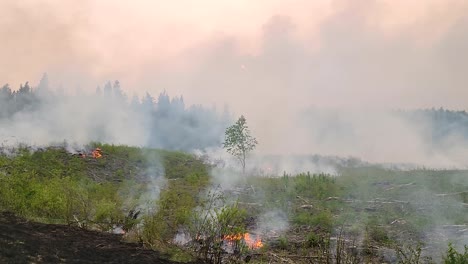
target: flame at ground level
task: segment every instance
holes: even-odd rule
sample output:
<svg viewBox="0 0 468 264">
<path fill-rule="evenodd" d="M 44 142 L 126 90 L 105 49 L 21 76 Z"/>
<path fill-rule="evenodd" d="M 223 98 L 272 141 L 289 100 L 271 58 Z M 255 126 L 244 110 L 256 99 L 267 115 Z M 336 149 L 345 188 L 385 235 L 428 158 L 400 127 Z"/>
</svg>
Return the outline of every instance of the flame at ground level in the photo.
<svg viewBox="0 0 468 264">
<path fill-rule="evenodd" d="M 102 153 L 100 152 L 103 151 L 99 148 L 96 148 L 92 153 L 93 158 L 100 158 L 102 157 Z"/>
<path fill-rule="evenodd" d="M 224 236 L 223 239 L 229 242 L 233 242 L 243 240 L 247 246 L 251 249 L 258 249 L 264 246 L 261 240 L 258 236 L 254 239 L 252 237 L 249 233 L 244 233 L 246 234 L 233 234 Z"/>
<path fill-rule="evenodd" d="M 244 240 L 247 245 L 251 248 L 253 249 L 257 249 L 263 247 L 263 244 L 260 238 L 252 239 L 249 233 L 245 233 L 244 236 Z"/>
<path fill-rule="evenodd" d="M 77 154 L 78 156 L 84 159 L 90 156 L 95 159 L 101 158 L 103 156 L 102 151 L 100 148 L 96 148 L 90 153 L 92 154 L 88 154 L 84 151 Z"/>
</svg>

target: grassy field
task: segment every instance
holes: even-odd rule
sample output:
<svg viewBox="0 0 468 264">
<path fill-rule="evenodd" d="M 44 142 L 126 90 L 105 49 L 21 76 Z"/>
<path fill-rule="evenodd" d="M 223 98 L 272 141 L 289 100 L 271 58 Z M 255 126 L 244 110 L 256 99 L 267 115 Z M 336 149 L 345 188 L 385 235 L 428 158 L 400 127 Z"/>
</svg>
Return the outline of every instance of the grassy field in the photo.
<svg viewBox="0 0 468 264">
<path fill-rule="evenodd" d="M 449 170 L 418 170 L 406 171 L 390 170 L 375 166 L 339 169 L 338 175 L 313 174 L 283 175 L 272 177 L 241 176 L 227 169 L 214 168 L 193 155 L 179 152 L 110 145 L 92 144 L 80 152 L 88 154 L 96 148 L 102 149 L 103 158 L 97 159 L 68 152 L 62 146 L 33 150 L 27 147 L 19 147 L 9 154 L 0 155 L 0 208 L 40 222 L 65 224 L 109 232 L 118 227 L 125 231 L 127 240 L 141 243 L 170 255 L 173 260 L 186 261 L 201 258 L 214 262 L 229 260 L 256 263 L 284 262 L 289 263 L 420 263 L 438 263 L 445 258 L 446 263 L 463 263 L 468 257 L 462 246 L 468 243 L 468 171 Z M 263 244 L 253 249 L 245 237 L 228 240 L 230 236 L 246 233 Z M 229 185 L 222 181 L 229 177 Z M 134 218 L 134 212 L 139 212 L 139 217 Z M 448 249 L 449 242 L 454 246 Z"/>
</svg>

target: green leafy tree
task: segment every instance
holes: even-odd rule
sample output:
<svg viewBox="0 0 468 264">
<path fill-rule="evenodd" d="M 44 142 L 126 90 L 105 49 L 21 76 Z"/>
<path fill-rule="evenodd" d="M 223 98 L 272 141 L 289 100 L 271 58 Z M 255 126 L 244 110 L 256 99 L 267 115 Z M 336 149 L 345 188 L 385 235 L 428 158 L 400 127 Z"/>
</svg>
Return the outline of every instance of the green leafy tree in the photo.
<svg viewBox="0 0 468 264">
<path fill-rule="evenodd" d="M 250 151 L 254 150 L 258 143 L 256 139 L 250 135 L 250 131 L 247 126 L 245 117 L 242 115 L 236 122 L 235 124 L 227 128 L 225 132 L 225 140 L 223 146 L 227 152 L 234 156 L 239 162 L 241 164 L 243 173 L 245 174 L 246 160 L 247 155 Z"/>
</svg>

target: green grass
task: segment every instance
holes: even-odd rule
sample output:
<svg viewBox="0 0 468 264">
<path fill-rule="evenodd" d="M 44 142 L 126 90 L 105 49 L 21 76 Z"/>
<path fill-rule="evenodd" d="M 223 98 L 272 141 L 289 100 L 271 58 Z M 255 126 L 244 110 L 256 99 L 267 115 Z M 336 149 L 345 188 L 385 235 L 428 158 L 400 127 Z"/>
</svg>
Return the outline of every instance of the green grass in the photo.
<svg viewBox="0 0 468 264">
<path fill-rule="evenodd" d="M 80 225 L 85 228 L 108 230 L 115 224 L 145 224 L 129 238 L 166 252 L 175 259 L 188 260 L 191 255 L 171 242 L 177 232 L 191 225 L 195 208 L 202 206 L 204 196 L 211 185 L 210 167 L 192 155 L 180 152 L 93 143 L 87 149 L 101 148 L 104 156 L 100 159 L 84 158 L 66 152 L 63 148 L 53 147 L 32 151 L 25 147 L 18 148 L 15 156 L 0 155 L 0 209 L 11 211 L 31 219 L 48 222 Z M 348 240 L 357 240 L 363 248 L 373 246 L 391 248 L 402 241 L 423 241 L 433 243 L 426 239 L 434 229 L 446 225 L 467 224 L 468 208 L 463 203 L 468 203 L 468 171 L 447 171 L 425 170 L 403 171 L 389 170 L 375 167 L 341 169 L 339 176 L 306 173 L 297 175 L 284 175 L 276 178 L 258 177 L 248 177 L 233 187 L 246 190 L 230 197 L 228 192 L 224 194 L 228 202 L 238 201 L 240 209 L 246 211 L 246 219 L 256 219 L 268 212 L 279 210 L 286 213 L 289 229 L 266 243 L 265 250 L 294 254 L 308 254 L 329 245 L 330 238 L 337 236 L 338 230 L 342 230 Z M 151 177 L 165 177 L 165 184 L 161 185 L 159 198 L 151 204 L 156 210 L 134 223 L 129 223 L 125 215 L 141 203 L 141 194 L 147 191 Z M 444 246 L 448 241 L 441 241 Z M 454 257 L 460 257 L 452 252 Z"/>
</svg>

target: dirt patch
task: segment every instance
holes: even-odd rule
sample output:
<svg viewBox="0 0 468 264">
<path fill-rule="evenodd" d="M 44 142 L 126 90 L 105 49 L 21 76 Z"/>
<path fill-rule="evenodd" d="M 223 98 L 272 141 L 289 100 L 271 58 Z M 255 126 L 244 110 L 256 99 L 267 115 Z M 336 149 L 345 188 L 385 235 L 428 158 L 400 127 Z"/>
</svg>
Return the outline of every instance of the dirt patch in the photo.
<svg viewBox="0 0 468 264">
<path fill-rule="evenodd" d="M 155 251 L 143 248 L 142 245 L 123 242 L 120 235 L 84 230 L 74 227 L 62 225 L 37 223 L 18 217 L 11 213 L 5 212 L 0 212 L 0 263 L 164 263 L 177 263 L 165 259 L 163 255 Z"/>
</svg>

